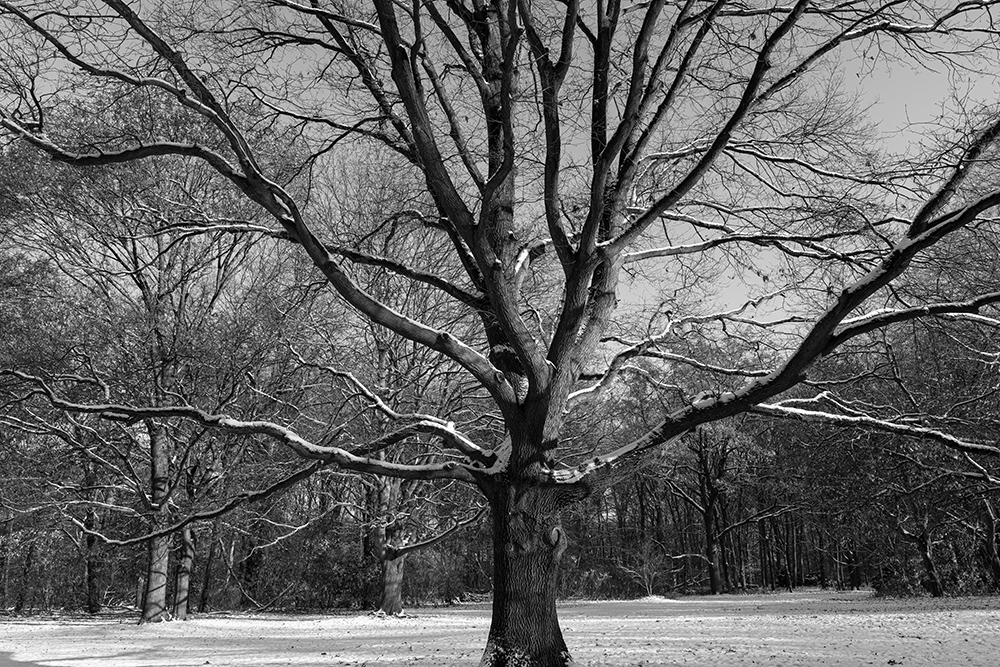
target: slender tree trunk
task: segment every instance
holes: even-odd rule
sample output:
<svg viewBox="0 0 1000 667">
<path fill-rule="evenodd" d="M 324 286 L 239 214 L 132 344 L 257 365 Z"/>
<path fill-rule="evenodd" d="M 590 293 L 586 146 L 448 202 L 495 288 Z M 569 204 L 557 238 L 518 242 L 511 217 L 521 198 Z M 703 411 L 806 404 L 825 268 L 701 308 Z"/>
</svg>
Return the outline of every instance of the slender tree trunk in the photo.
<svg viewBox="0 0 1000 667">
<path fill-rule="evenodd" d="M 719 547 L 716 529 L 715 510 L 715 502 L 711 502 L 702 510 L 705 542 L 705 553 L 707 569 L 711 594 L 716 595 L 722 592 L 719 562 Z"/>
<path fill-rule="evenodd" d="M 919 552 L 924 570 L 925 576 L 921 583 L 928 592 L 934 597 L 942 597 L 944 593 L 944 589 L 938 572 L 932 557 L 929 537 L 926 532 L 921 532 L 916 535 L 914 542 Z"/>
<path fill-rule="evenodd" d="M 674 501 L 672 495 L 670 501 L 672 512 L 672 523 L 675 528 L 674 532 L 677 536 L 677 544 L 676 553 L 683 555 L 689 553 L 687 542 L 687 530 L 683 527 L 687 524 L 684 520 L 683 512 L 689 506 Z M 680 560 L 679 576 L 682 585 L 688 580 L 688 568 L 689 558 L 685 557 Z"/>
<path fill-rule="evenodd" d="M 153 538 L 149 542 L 149 553 L 145 591 L 140 623 L 160 622 L 168 619 L 167 596 L 167 589 L 170 545 L 170 535 Z M 149 421 L 147 427 L 149 438 L 151 469 L 151 516 L 150 527 L 155 530 L 166 525 L 168 508 L 167 504 L 169 493 L 169 462 L 168 439 L 159 425 Z"/>
<path fill-rule="evenodd" d="M 96 536 L 88 532 L 84 538 L 85 548 L 84 571 L 86 598 L 86 611 L 91 614 L 95 614 L 101 611 L 100 587 L 100 569 L 99 546 Z M 85 527 L 89 530 L 97 530 L 98 517 L 95 510 L 92 508 L 87 511 L 84 521 Z"/>
<path fill-rule="evenodd" d="M 627 489 L 619 489 L 613 486 L 612 491 L 612 496 L 614 503 L 617 529 L 618 549 L 617 557 L 622 558 L 622 549 L 627 549 L 630 542 L 628 531 L 628 509 L 629 505 L 627 495 Z"/>
<path fill-rule="evenodd" d="M 480 667 L 566 667 L 574 664 L 567 649 L 557 620 L 556 599 L 560 560 L 568 542 L 560 524 L 555 493 L 550 490 L 534 488 L 522 489 L 500 488 L 491 496 L 494 554 L 494 586 L 491 629 Z"/>
<path fill-rule="evenodd" d="M 247 607 L 257 607 L 258 603 L 255 598 L 259 596 L 258 586 L 259 580 L 259 574 L 263 560 L 263 551 L 254 549 L 256 545 L 251 538 L 242 541 L 245 546 L 243 550 L 247 555 L 240 562 L 237 575 L 241 587 L 240 596 L 240 605 Z"/>
<path fill-rule="evenodd" d="M 638 520 L 639 540 L 638 544 L 645 547 L 646 541 L 646 513 L 645 485 L 640 478 L 635 484 L 638 510 Z"/>
<path fill-rule="evenodd" d="M 183 528 L 181 533 L 182 545 L 182 551 L 176 574 L 173 610 L 173 617 L 178 620 L 182 620 L 187 617 L 189 606 L 190 585 L 195 556 L 195 541 L 193 532 L 189 524 Z"/>
<path fill-rule="evenodd" d="M 665 541 L 665 525 L 662 499 L 663 493 L 658 481 L 654 487 L 653 507 L 655 512 L 655 539 L 659 545 L 664 545 Z"/>
<path fill-rule="evenodd" d="M 852 589 L 856 590 L 860 589 L 863 583 L 862 572 L 862 563 L 856 546 L 849 551 L 850 564 L 849 571 L 850 582 Z"/>
<path fill-rule="evenodd" d="M 714 595 L 722 593 L 722 586 L 719 563 L 719 553 L 718 542 L 715 537 L 706 535 L 706 552 L 707 566 L 709 578 L 710 592 Z"/>
<path fill-rule="evenodd" d="M 732 590 L 735 586 L 734 578 L 731 571 L 731 564 L 735 559 L 732 530 L 723 535 L 720 541 L 720 553 L 722 573 L 722 583 L 724 591 Z M 726 530 L 729 525 L 727 503 L 724 497 L 720 500 L 717 520 L 720 531 Z"/>
<path fill-rule="evenodd" d="M 12 523 L 7 519 L 7 515 L 5 512 L 1 521 L 0 519 L 0 526 L 2 526 L 2 532 L 0 532 L 0 608 L 6 608 L 8 604 L 9 588 L 10 552 L 12 548 L 10 537 L 11 533 L 10 524 Z"/>
<path fill-rule="evenodd" d="M 745 574 L 746 564 L 744 540 L 744 531 L 742 527 L 736 529 L 730 533 L 731 544 L 731 548 L 733 556 L 732 567 L 734 571 L 733 574 L 732 585 L 744 591 L 747 587 Z"/>
<path fill-rule="evenodd" d="M 997 515 L 989 500 L 984 497 L 983 501 L 986 512 L 985 523 L 985 538 L 983 546 L 983 556 L 991 575 L 992 586 L 995 591 L 1000 591 L 1000 552 L 998 552 Z"/>
<path fill-rule="evenodd" d="M 722 592 L 719 561 L 719 542 L 717 534 L 717 493 L 708 486 L 707 475 L 701 478 L 701 497 L 702 505 L 700 509 L 704 531 L 705 549 L 704 553 L 706 560 L 707 570 L 711 594 L 716 595 Z"/>
<path fill-rule="evenodd" d="M 402 555 L 383 559 L 381 563 L 381 587 L 382 591 L 378 610 L 387 615 L 395 616 L 403 613 L 402 597 L 402 586 L 406 554 Z"/>
<path fill-rule="evenodd" d="M 211 595 L 211 586 L 212 572 L 219 542 L 217 538 L 218 528 L 217 524 L 213 524 L 208 554 L 205 562 L 199 601 L 198 611 L 202 613 L 206 612 L 210 609 Z"/>
<path fill-rule="evenodd" d="M 33 538 L 29 545 L 24 563 L 22 567 L 21 587 L 14 608 L 15 613 L 19 614 L 29 607 L 31 591 L 33 587 L 30 582 L 35 559 L 36 551 L 36 542 Z"/>
<path fill-rule="evenodd" d="M 795 537 L 795 528 L 790 515 L 786 515 L 785 524 L 785 551 L 786 569 L 788 573 L 787 581 L 787 585 L 789 592 L 793 590 L 796 584 L 797 574 L 797 563 Z"/>
<path fill-rule="evenodd" d="M 99 612 L 101 608 L 99 585 L 100 573 L 99 544 L 94 532 L 99 529 L 99 516 L 94 505 L 90 505 L 86 510 L 83 521 L 84 531 L 81 537 L 83 545 L 83 581 L 85 600 L 85 608 L 88 613 L 95 614 Z M 93 463 L 82 456 L 83 481 L 86 491 L 87 500 L 93 502 L 97 500 L 97 485 Z"/>
<path fill-rule="evenodd" d="M 776 567 L 774 561 L 772 549 L 772 539 L 773 529 L 769 532 L 766 521 L 758 521 L 760 542 L 762 578 L 764 586 L 773 591 L 776 587 Z"/>
<path fill-rule="evenodd" d="M 826 558 L 826 551 L 822 533 L 817 531 L 817 546 L 819 570 L 819 583 L 821 588 L 825 589 L 828 587 L 826 567 L 825 568 Z"/>
</svg>

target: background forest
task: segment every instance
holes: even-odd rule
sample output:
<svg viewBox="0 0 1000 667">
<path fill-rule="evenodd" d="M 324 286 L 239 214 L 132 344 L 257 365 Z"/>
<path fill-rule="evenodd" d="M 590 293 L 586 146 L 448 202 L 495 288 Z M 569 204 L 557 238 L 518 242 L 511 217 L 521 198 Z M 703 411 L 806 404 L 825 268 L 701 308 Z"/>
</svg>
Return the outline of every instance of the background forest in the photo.
<svg viewBox="0 0 1000 667">
<path fill-rule="evenodd" d="M 364 388 L 373 385 L 401 412 L 445 408 L 465 418 L 463 427 L 489 434 L 498 421 L 454 367 L 429 361 L 426 351 L 352 317 L 303 276 L 308 268 L 278 252 L 269 237 L 229 233 L 218 221 L 251 215 L 196 168 L 179 168 L 177 179 L 135 167 L 71 171 L 8 147 L 2 176 L 6 211 L 0 285 L 3 366 L 6 371 L 0 433 L 0 607 L 9 611 L 140 609 L 147 621 L 221 609 L 371 609 L 397 614 L 405 606 L 489 599 L 493 549 L 481 501 L 453 481 L 419 481 L 355 475 L 301 462 L 269 441 L 187 426 L 163 428 L 151 422 L 71 414 L 23 389 L 17 374 L 34 372 L 55 378 L 81 367 L 152 402 L 174 396 L 224 412 L 260 413 L 296 424 L 347 424 L 376 438 L 379 424 Z M 814 424 L 756 414 L 697 428 L 622 475 L 609 488 L 564 512 L 562 522 L 573 536 L 560 578 L 560 596 L 598 598 L 790 588 L 801 586 L 871 587 L 884 594 L 966 594 L 1000 590 L 995 486 L 985 477 L 961 469 L 930 432 L 927 441 L 894 435 L 869 424 Z M 918 320 L 886 329 L 876 338 L 824 361 L 820 372 L 846 379 L 836 402 L 850 416 L 852 394 L 863 395 L 906 420 L 933 412 L 984 440 L 996 439 L 996 345 L 975 328 Z M 699 388 L 684 371 L 635 359 L 631 374 L 600 409 L 574 428 L 573 447 L 584 451 L 649 428 L 661 412 L 664 387 Z M 394 240 L 393 222 L 416 190 L 401 171 L 386 185 L 375 175 L 392 173 L 391 163 L 356 164 L 351 192 L 329 185 L 324 204 L 337 215 L 364 221 L 343 244 L 375 253 Z M 419 302 L 428 317 L 462 327 L 459 317 L 429 291 L 396 285 L 383 273 L 374 271 L 365 278 L 382 299 Z M 723 367 L 745 356 L 749 342 L 704 336 L 692 326 L 679 340 Z M 986 262 L 931 266 L 939 276 L 990 281 Z M 419 436 L 397 454 L 400 461 L 423 457 Z M 975 251 L 981 255 L 996 239 L 980 235 Z M 409 237 L 413 254 L 435 252 Z"/>
</svg>

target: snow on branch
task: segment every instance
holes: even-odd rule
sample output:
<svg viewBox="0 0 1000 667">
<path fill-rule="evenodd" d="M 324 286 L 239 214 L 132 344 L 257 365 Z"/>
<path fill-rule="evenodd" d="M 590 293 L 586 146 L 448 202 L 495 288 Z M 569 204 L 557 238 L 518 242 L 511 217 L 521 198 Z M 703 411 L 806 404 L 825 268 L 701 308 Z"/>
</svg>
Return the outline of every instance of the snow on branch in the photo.
<svg viewBox="0 0 1000 667">
<path fill-rule="evenodd" d="M 890 186 L 887 181 L 874 178 L 833 171 L 819 167 L 808 162 L 794 157 L 773 155 L 765 153 L 750 147 L 746 144 L 740 145 L 730 145 L 725 151 L 750 156 L 764 162 L 793 165 L 801 167 L 817 175 L 833 179 L 853 182 L 859 184 L 886 187 Z"/>
<path fill-rule="evenodd" d="M 429 433 L 439 436 L 448 445 L 480 464 L 490 469 L 499 459 L 494 451 L 484 449 L 456 429 L 454 423 L 426 413 L 400 413 L 387 404 L 381 397 L 363 383 L 352 373 L 329 366 L 308 361 L 292 347 L 292 352 L 301 364 L 324 372 L 332 376 L 346 381 L 367 401 L 389 418 L 395 421 L 410 421 L 414 423 L 368 444 L 353 453 L 374 453 L 417 433 Z"/>
<path fill-rule="evenodd" d="M 515 391 L 486 357 L 447 332 L 436 329 L 392 309 L 361 288 L 335 259 L 338 255 L 318 238 L 306 223 L 293 198 L 284 188 L 263 173 L 249 143 L 228 113 L 227 108 L 211 90 L 203 77 L 190 67 L 183 54 L 172 47 L 125 2 L 106 0 L 107 4 L 176 75 L 183 86 L 170 84 L 160 85 L 183 105 L 193 109 L 208 119 L 225 138 L 238 163 L 238 168 L 220 155 L 200 146 L 166 142 L 135 146 L 112 153 L 78 154 L 67 151 L 5 116 L 0 116 L 0 126 L 12 131 L 59 160 L 73 164 L 102 164 L 158 155 L 184 155 L 203 159 L 267 211 L 282 225 L 290 239 L 301 244 L 311 259 L 341 296 L 364 316 L 406 338 L 447 356 L 466 368 L 503 407 L 516 404 Z M 0 3 L 0 7 L 15 14 L 54 47 L 73 65 L 95 76 L 111 76 L 132 86 L 157 85 L 153 80 L 140 79 L 118 72 L 105 72 L 80 59 L 41 25 L 7 3 Z M 438 158 L 423 161 L 449 186 L 439 197 L 454 225 L 460 220 L 470 221 L 471 216 L 448 177 L 436 148 L 429 151 Z M 398 41 L 398 30 L 391 35 Z"/>
<path fill-rule="evenodd" d="M 140 159 L 159 156 L 176 155 L 199 158 L 208 163 L 226 177 L 236 182 L 246 183 L 245 177 L 238 173 L 234 165 L 218 152 L 196 143 L 184 143 L 167 141 L 145 142 L 139 141 L 135 146 L 113 151 L 103 151 L 95 149 L 89 152 L 75 152 L 64 149 L 42 136 L 36 134 L 10 118 L 0 117 L 0 126 L 16 134 L 26 141 L 58 161 L 80 167 L 124 163 Z"/>
<path fill-rule="evenodd" d="M 910 437 L 930 440 L 962 453 L 971 454 L 979 454 L 1000 457 L 1000 447 L 961 439 L 950 434 L 934 429 L 917 425 L 898 423 L 861 414 L 843 415 L 829 412 L 793 407 L 785 403 L 766 404 L 762 403 L 751 408 L 751 412 L 770 416 L 794 419 L 807 422 L 822 423 L 852 428 L 863 428 Z"/>
<path fill-rule="evenodd" d="M 219 517 L 244 504 L 264 499 L 282 491 L 307 478 L 327 465 L 326 461 L 317 461 L 304 468 L 297 470 L 261 490 L 241 492 L 218 507 L 194 513 L 164 528 L 132 538 L 124 539 L 111 538 L 89 527 L 85 523 L 70 515 L 68 519 L 84 533 L 95 537 L 107 544 L 115 546 L 125 546 L 147 542 L 152 539 L 172 534 L 190 524 Z"/>
<path fill-rule="evenodd" d="M 396 547 L 386 547 L 390 553 L 392 558 L 402 556 L 414 551 L 430 547 L 441 542 L 450 536 L 466 527 L 477 523 L 488 510 L 488 505 L 480 508 L 473 516 L 460 520 L 455 519 L 453 525 L 447 529 L 435 535 L 417 542 L 406 544 Z"/>
<path fill-rule="evenodd" d="M 853 235 L 853 232 L 809 236 L 803 235 L 771 234 L 732 234 L 689 244 L 666 246 L 630 252 L 624 255 L 624 263 L 633 263 L 646 260 L 699 253 L 722 245 L 745 243 L 763 247 L 774 247 L 789 255 L 796 256 L 806 256 L 818 259 L 845 261 L 854 261 L 854 256 L 864 254 L 868 251 L 861 250 L 850 253 L 840 252 L 824 246 L 817 242 L 825 239 L 840 238 Z M 680 216 L 666 212 L 661 217 L 668 219 L 681 219 L 688 220 L 690 216 Z M 806 250 L 797 250 L 789 246 L 790 243 L 798 244 Z"/>
<path fill-rule="evenodd" d="M 225 414 L 214 414 L 189 406 L 143 407 L 111 403 L 93 404 L 74 402 L 60 396 L 44 379 L 14 370 L 2 370 L 0 374 L 15 377 L 29 384 L 54 407 L 71 413 L 90 414 L 109 420 L 132 424 L 149 419 L 183 419 L 207 428 L 213 428 L 236 434 L 265 436 L 279 441 L 301 457 L 335 464 L 344 469 L 407 479 L 429 479 L 444 478 L 472 482 L 471 466 L 453 461 L 419 464 L 400 464 L 357 455 L 341 447 L 313 443 L 290 429 L 274 422 L 262 420 L 239 420 Z"/>
<path fill-rule="evenodd" d="M 645 450 L 652 446 L 666 445 L 677 440 L 688 431 L 679 433 L 667 440 L 647 443 L 645 437 L 621 447 L 609 453 L 594 457 L 575 467 L 564 469 L 551 469 L 546 471 L 550 481 L 556 484 L 571 485 L 584 481 L 590 474 L 598 470 L 605 469 L 634 452 Z"/>
<path fill-rule="evenodd" d="M 682 325 L 725 320 L 765 328 L 804 321 L 803 317 L 791 316 L 772 322 L 762 322 L 738 316 L 751 307 L 758 307 L 763 303 L 782 294 L 786 290 L 778 290 L 749 300 L 741 305 L 728 311 L 703 315 L 696 315 L 670 320 L 660 332 L 642 340 L 633 340 L 615 336 L 606 337 L 601 341 L 625 346 L 612 359 L 606 371 L 597 377 L 595 384 L 571 392 L 568 398 L 567 410 L 575 403 L 600 397 L 624 369 L 630 367 L 625 363 L 636 357 L 653 358 L 680 363 L 703 371 L 732 376 L 751 377 L 764 377 L 772 371 L 765 369 L 748 369 L 732 368 L 708 363 L 679 354 L 658 349 L 658 345 L 668 339 Z"/>
<path fill-rule="evenodd" d="M 831 338 L 831 345 L 836 346 L 856 336 L 893 324 L 927 316 L 948 315 L 964 313 L 977 315 L 982 307 L 1000 302 L 1000 292 L 992 292 L 964 301 L 935 303 L 904 309 L 883 309 L 854 318 L 844 320 L 844 327 Z M 997 321 L 985 317 L 978 321 L 990 324 Z"/>
<path fill-rule="evenodd" d="M 764 376 L 755 378 L 740 389 L 699 397 L 686 407 L 673 411 L 644 435 L 610 453 L 595 458 L 571 470 L 550 471 L 552 480 L 557 483 L 574 483 L 583 481 L 585 477 L 624 458 L 670 442 L 695 426 L 748 411 L 766 414 L 769 409 L 776 415 L 868 428 L 933 440 L 958 451 L 999 456 L 1000 447 L 967 441 L 933 429 L 917 426 L 906 426 L 865 416 L 844 416 L 780 406 L 766 406 L 762 403 L 805 380 L 807 370 L 818 358 L 831 352 L 847 338 L 837 338 L 837 329 L 849 314 L 906 270 L 913 257 L 951 232 L 973 221 L 983 212 L 1000 203 L 1000 190 L 994 190 L 961 208 L 939 215 L 928 223 L 922 233 L 900 239 L 878 264 L 842 290 L 825 312 L 817 318 L 798 346 L 779 367 Z M 922 310 L 907 310 L 907 319 L 927 314 Z M 984 297 L 987 303 L 997 300 L 992 293 Z M 863 327 L 866 321 L 854 326 Z"/>
</svg>

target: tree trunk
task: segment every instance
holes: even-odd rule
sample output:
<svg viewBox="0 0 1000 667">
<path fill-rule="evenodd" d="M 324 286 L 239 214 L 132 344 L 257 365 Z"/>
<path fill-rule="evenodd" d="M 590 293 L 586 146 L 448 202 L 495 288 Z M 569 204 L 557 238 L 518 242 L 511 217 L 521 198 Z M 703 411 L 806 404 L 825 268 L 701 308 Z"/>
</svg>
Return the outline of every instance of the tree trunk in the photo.
<svg viewBox="0 0 1000 667">
<path fill-rule="evenodd" d="M 85 574 L 86 611 L 91 614 L 96 614 L 102 609 L 99 586 L 100 572 L 99 544 L 95 535 L 88 533 L 84 536 L 85 548 L 85 557 L 84 562 Z M 87 511 L 84 524 L 88 530 L 96 530 L 98 519 L 96 511 L 92 508 Z"/>
<path fill-rule="evenodd" d="M 381 565 L 381 585 L 382 591 L 379 604 L 379 610 L 386 615 L 393 616 L 401 615 L 403 611 L 402 600 L 402 588 L 404 565 L 406 554 L 394 557 L 383 559 Z"/>
<path fill-rule="evenodd" d="M 796 584 L 797 572 L 797 560 L 795 538 L 796 540 L 795 528 L 790 515 L 785 515 L 785 551 L 786 569 L 788 574 L 787 579 L 787 586 L 789 591 L 793 590 Z"/>
<path fill-rule="evenodd" d="M 720 594 L 722 586 L 720 578 L 719 563 L 719 549 L 716 525 L 716 494 L 707 485 L 705 476 L 701 481 L 701 494 L 702 506 L 698 508 L 700 510 L 704 531 L 705 548 L 704 552 L 711 595 Z"/>
<path fill-rule="evenodd" d="M 638 521 L 639 539 L 638 544 L 643 546 L 646 542 L 646 514 L 645 485 L 640 478 L 635 484 L 638 512 Z"/>
<path fill-rule="evenodd" d="M 761 520 L 758 524 L 759 547 L 761 564 L 761 576 L 762 586 L 771 590 L 775 590 L 775 570 L 772 557 L 771 542 L 768 532 L 767 526 L 765 521 Z"/>
<path fill-rule="evenodd" d="M 827 574 L 825 566 L 826 560 L 826 550 L 822 534 L 823 533 L 817 532 L 817 545 L 819 574 L 819 584 L 822 589 L 826 589 L 828 587 Z"/>
<path fill-rule="evenodd" d="M 31 584 L 31 578 L 36 552 L 36 541 L 33 536 L 30 542 L 25 560 L 22 567 L 21 588 L 18 594 L 17 600 L 14 606 L 14 613 L 19 614 L 29 607 L 30 597 L 33 587 Z"/>
<path fill-rule="evenodd" d="M 205 562 L 199 601 L 198 611 L 203 613 L 209 611 L 211 591 L 211 582 L 212 570 L 218 547 L 218 541 L 217 537 L 218 529 L 218 524 L 213 524 L 208 554 Z"/>
<path fill-rule="evenodd" d="M 181 533 L 182 543 L 182 553 L 176 574 L 173 613 L 173 617 L 178 620 L 186 619 L 188 613 L 191 576 L 195 557 L 195 544 L 193 532 L 189 524 L 183 528 Z"/>
<path fill-rule="evenodd" d="M 983 558 L 991 575 L 992 582 L 992 586 L 995 591 L 1000 591 L 1000 551 L 998 551 L 997 518 L 996 513 L 988 499 L 984 498 L 983 501 L 986 512 L 985 522 L 986 528 L 986 533 L 983 548 Z"/>
<path fill-rule="evenodd" d="M 944 589 L 931 554 L 930 541 L 929 537 L 926 532 L 920 532 L 914 541 L 919 551 L 925 574 L 924 578 L 921 582 L 922 586 L 934 597 L 942 597 L 944 593 Z"/>
<path fill-rule="evenodd" d="M 149 542 L 149 558 L 140 624 L 167 620 L 167 590 L 170 535 L 153 538 Z M 150 420 L 146 425 L 149 436 L 151 487 L 151 510 L 150 529 L 155 530 L 166 525 L 167 519 L 169 492 L 169 467 L 170 463 L 169 442 L 161 427 Z"/>
<path fill-rule="evenodd" d="M 705 551 L 711 594 L 715 595 L 723 592 L 723 587 L 720 574 L 719 559 L 719 548 L 718 541 L 714 533 L 706 532 L 706 551 Z"/>
<path fill-rule="evenodd" d="M 862 586 L 863 581 L 862 576 L 862 563 L 856 547 L 848 552 L 849 565 L 848 574 L 850 581 L 851 590 L 859 590 Z"/>
<path fill-rule="evenodd" d="M 566 647 L 557 619 L 556 604 L 559 564 L 568 542 L 559 522 L 556 493 L 550 490 L 534 488 L 519 491 L 511 488 L 501 488 L 490 498 L 493 529 L 494 559 L 494 583 L 492 619 L 487 645 L 479 667 L 566 667 L 574 664 Z"/>
<path fill-rule="evenodd" d="M 720 542 L 720 560 L 722 576 L 721 578 L 723 590 L 727 592 L 733 589 L 735 585 L 731 570 L 731 563 L 735 558 L 733 543 L 733 532 L 723 532 Z M 718 528 L 720 532 L 728 530 L 729 524 L 726 497 L 721 497 L 718 507 L 717 518 Z"/>
<path fill-rule="evenodd" d="M 8 605 L 8 599 L 10 586 L 9 583 L 10 558 L 9 554 L 13 549 L 10 538 L 11 533 L 9 515 L 5 512 L 0 519 L 0 526 L 2 526 L 2 532 L 0 532 L 0 608 L 6 608 Z"/>
<path fill-rule="evenodd" d="M 142 612 L 140 623 L 153 623 L 167 620 L 167 590 L 169 555 L 169 536 L 160 536 L 149 541 L 149 556 Z"/>
</svg>

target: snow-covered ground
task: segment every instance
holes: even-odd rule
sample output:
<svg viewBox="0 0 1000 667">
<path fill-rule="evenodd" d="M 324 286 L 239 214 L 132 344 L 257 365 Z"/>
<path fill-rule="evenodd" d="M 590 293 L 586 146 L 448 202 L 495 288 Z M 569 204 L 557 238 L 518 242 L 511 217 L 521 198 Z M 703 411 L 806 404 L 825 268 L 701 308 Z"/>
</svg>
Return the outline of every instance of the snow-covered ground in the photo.
<svg viewBox="0 0 1000 667">
<path fill-rule="evenodd" d="M 883 600 L 864 593 L 807 591 L 784 594 L 602 602 L 571 602 L 561 605 L 560 616 L 569 647 L 579 665 L 623 667 L 673 665 L 724 667 L 752 665 L 817 666 L 902 665 L 906 667 L 945 667 L 953 665 L 992 667 L 1000 666 L 1000 598 Z M 70 667 L 234 666 L 424 665 L 442 667 L 477 665 L 489 626 L 489 607 L 479 605 L 437 609 L 418 609 L 412 617 L 384 620 L 366 615 L 208 615 L 189 621 L 138 627 L 129 619 L 6 619 L 0 623 L 0 667 L 35 665 Z"/>
</svg>

